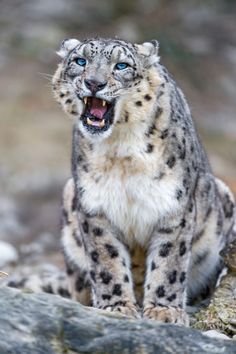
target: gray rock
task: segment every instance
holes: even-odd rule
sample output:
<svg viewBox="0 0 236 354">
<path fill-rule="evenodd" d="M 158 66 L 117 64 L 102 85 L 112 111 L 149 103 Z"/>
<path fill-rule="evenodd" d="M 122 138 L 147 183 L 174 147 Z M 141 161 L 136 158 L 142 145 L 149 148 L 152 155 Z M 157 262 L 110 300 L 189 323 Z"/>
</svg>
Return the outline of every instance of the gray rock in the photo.
<svg viewBox="0 0 236 354">
<path fill-rule="evenodd" d="M 230 340 L 230 337 L 229 337 L 223 333 L 220 332 L 215 330 L 209 330 L 201 333 L 203 333 L 203 335 L 213 338 L 216 338 Z"/>
<path fill-rule="evenodd" d="M 143 353 L 168 354 L 199 353 L 220 353 L 231 354 L 236 353 L 235 341 L 214 339 L 204 336 L 197 330 L 166 324 L 160 324 L 150 321 L 128 319 L 124 317 L 112 315 L 103 311 L 87 308 L 75 302 L 54 295 L 26 293 L 5 287 L 0 287 L 1 306 L 0 323 L 0 354 L 29 354 L 96 353 Z"/>
<path fill-rule="evenodd" d="M 233 337 L 236 333 L 236 238 L 228 247 L 223 254 L 225 262 L 227 266 L 227 270 L 214 294 L 208 307 L 203 308 L 201 311 L 195 314 L 195 320 L 192 324 L 194 328 L 205 331 L 208 330 L 216 330 L 227 335 L 228 336 Z"/>
<path fill-rule="evenodd" d="M 10 197 L 4 196 L 2 195 L 2 191 L 0 191 L 1 195 L 0 200 L 0 237 L 1 241 L 3 241 L 13 243 L 13 242 L 16 238 L 21 239 L 22 239 L 27 231 L 27 227 L 24 226 L 20 220 L 19 215 L 19 207 L 14 199 Z"/>
<path fill-rule="evenodd" d="M 9 264 L 13 264 L 17 262 L 18 260 L 18 253 L 16 249 L 9 243 L 2 241 L 0 241 L 0 266 L 1 268 Z"/>
</svg>

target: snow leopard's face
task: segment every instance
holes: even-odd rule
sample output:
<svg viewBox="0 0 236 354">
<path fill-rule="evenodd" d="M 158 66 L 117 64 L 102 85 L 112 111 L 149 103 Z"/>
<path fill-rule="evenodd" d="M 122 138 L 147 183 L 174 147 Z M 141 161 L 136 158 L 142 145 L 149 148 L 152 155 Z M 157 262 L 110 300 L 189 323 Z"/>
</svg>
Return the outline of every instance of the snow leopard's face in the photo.
<svg viewBox="0 0 236 354">
<path fill-rule="evenodd" d="M 78 121 L 79 127 L 83 134 L 91 139 L 105 137 L 110 135 L 114 122 L 119 101 L 121 101 L 124 95 L 129 96 L 137 87 L 144 78 L 145 71 L 153 62 L 158 60 L 157 53 L 157 42 L 150 42 L 139 45 L 134 45 L 121 40 L 95 39 L 87 40 L 80 42 L 76 38 L 63 41 L 59 54 L 63 60 L 55 74 L 53 80 L 54 89 L 56 92 L 56 98 L 59 100 L 66 112 L 78 117 Z"/>
</svg>

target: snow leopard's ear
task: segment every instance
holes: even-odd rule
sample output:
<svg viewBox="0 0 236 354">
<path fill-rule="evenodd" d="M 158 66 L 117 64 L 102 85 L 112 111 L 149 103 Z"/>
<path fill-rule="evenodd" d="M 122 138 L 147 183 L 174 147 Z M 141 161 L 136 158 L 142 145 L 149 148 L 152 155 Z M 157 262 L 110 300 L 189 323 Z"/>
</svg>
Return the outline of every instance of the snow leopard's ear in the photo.
<svg viewBox="0 0 236 354">
<path fill-rule="evenodd" d="M 149 42 L 145 42 L 142 44 L 136 45 L 137 52 L 141 55 L 145 57 L 154 57 L 159 60 L 158 51 L 159 53 L 159 42 L 156 40 L 152 40 Z"/>
<path fill-rule="evenodd" d="M 76 39 L 64 39 L 61 44 L 60 49 L 57 53 L 61 58 L 65 58 L 72 50 L 80 44 L 80 41 Z"/>
</svg>

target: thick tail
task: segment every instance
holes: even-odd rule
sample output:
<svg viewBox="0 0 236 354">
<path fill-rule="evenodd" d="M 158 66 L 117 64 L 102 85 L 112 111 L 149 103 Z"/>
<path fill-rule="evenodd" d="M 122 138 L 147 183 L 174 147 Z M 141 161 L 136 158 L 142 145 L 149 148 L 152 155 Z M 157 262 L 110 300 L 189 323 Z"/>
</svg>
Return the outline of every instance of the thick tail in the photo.
<svg viewBox="0 0 236 354">
<path fill-rule="evenodd" d="M 45 267 L 45 266 L 41 269 L 34 270 L 34 273 L 29 273 L 29 269 L 25 269 L 17 273 L 11 274 L 6 278 L 2 279 L 0 285 L 2 286 L 6 286 L 25 290 L 26 291 L 31 291 L 37 293 L 45 293 L 56 294 L 66 298 L 71 298 L 68 283 L 68 279 L 66 273 L 56 267 L 52 265 L 49 265 Z"/>
</svg>

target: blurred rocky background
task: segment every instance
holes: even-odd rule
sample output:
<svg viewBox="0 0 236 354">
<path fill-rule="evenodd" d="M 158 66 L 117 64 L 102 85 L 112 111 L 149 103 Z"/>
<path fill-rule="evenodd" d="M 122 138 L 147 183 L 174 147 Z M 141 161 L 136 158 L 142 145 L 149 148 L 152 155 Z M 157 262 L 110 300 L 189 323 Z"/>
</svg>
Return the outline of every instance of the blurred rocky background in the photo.
<svg viewBox="0 0 236 354">
<path fill-rule="evenodd" d="M 236 2 L 232 0 L 118 0 L 10 0 L 0 0 L 0 94 L 1 98 L 0 109 L 0 247 L 1 262 L 0 270 L 14 272 L 7 264 L 35 266 L 48 262 L 63 268 L 62 258 L 59 252 L 59 232 L 60 198 L 63 185 L 70 174 L 71 129 L 72 123 L 53 100 L 50 84 L 50 77 L 53 73 L 59 60 L 55 53 L 64 38 L 73 37 L 81 39 L 92 36 L 117 36 L 131 41 L 140 42 L 155 38 L 159 40 L 161 60 L 173 74 L 185 93 L 191 108 L 198 130 L 208 152 L 215 173 L 228 183 L 236 193 L 236 41 Z"/>
</svg>

